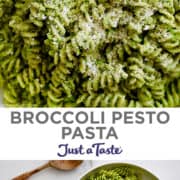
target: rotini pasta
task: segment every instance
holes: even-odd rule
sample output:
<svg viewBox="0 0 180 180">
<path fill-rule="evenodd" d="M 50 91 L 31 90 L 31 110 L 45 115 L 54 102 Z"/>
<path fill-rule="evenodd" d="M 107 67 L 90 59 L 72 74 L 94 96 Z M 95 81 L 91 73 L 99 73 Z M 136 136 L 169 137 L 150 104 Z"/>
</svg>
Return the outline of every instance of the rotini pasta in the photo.
<svg viewBox="0 0 180 180">
<path fill-rule="evenodd" d="M 113 0 L 109 1 L 105 0 L 78 0 L 74 1 L 70 0 L 18 0 L 14 1 L 10 0 L 0 0 L 0 85 L 3 89 L 5 105 L 19 107 L 79 107 L 83 106 L 88 107 L 179 107 L 180 105 L 180 4 L 179 0 L 161 0 L 157 1 L 139 0 L 131 0 L 121 1 Z"/>
<path fill-rule="evenodd" d="M 108 169 L 106 170 L 105 168 L 103 171 L 103 169 L 92 175 L 89 175 L 91 176 L 84 179 L 85 180 L 107 180 L 111 179 L 116 180 L 139 180 L 139 178 L 136 174 L 136 173 L 129 169 L 126 170 L 123 166 L 122 168 Z"/>
</svg>

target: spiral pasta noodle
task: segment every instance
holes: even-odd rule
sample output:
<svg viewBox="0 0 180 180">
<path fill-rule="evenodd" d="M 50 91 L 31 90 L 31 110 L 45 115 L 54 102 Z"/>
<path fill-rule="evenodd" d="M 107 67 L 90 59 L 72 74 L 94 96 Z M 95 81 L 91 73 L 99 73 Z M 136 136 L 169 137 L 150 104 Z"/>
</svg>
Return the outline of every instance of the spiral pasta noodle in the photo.
<svg viewBox="0 0 180 180">
<path fill-rule="evenodd" d="M 69 0 L 18 0 L 14 1 L 10 0 L 0 0 L 0 85 L 3 89 L 4 99 L 4 104 L 11 107 L 103 107 L 180 107 L 180 85 L 179 81 L 180 75 L 180 2 L 176 0 L 163 1 L 135 0 L 118 1 L 114 0 L 109 1 L 105 0 L 79 0 L 75 1 Z"/>
<path fill-rule="evenodd" d="M 127 169 L 124 167 L 121 168 L 109 169 L 106 170 L 106 169 L 98 171 L 99 172 L 92 174 L 94 175 L 89 175 L 91 176 L 84 179 L 86 180 L 103 180 L 101 179 L 106 180 L 110 179 L 117 180 L 139 180 L 139 177 L 131 170 Z"/>
</svg>

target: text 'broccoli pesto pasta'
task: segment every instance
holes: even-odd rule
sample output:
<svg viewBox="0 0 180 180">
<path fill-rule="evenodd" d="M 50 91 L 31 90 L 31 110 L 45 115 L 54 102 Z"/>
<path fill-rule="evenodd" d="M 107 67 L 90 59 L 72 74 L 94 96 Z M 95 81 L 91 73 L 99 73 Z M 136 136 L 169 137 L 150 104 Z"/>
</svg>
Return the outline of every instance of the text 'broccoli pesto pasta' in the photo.
<svg viewBox="0 0 180 180">
<path fill-rule="evenodd" d="M 79 107 L 83 106 L 88 107 L 175 107 L 180 106 L 180 0 L 66 0 L 0 0 L 0 84 L 3 88 L 4 100 L 5 105 L 13 107 L 19 106 L 24 107 Z"/>
</svg>

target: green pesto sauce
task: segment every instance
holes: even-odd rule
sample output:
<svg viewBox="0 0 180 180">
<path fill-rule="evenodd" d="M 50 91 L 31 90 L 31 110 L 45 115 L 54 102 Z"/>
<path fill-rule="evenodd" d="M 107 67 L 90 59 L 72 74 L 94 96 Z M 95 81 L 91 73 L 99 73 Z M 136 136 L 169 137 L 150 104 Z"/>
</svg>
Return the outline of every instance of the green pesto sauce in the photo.
<svg viewBox="0 0 180 180">
<path fill-rule="evenodd" d="M 140 180 L 135 173 L 132 173 L 128 172 L 128 173 L 122 169 L 120 168 L 114 168 L 116 169 L 105 170 L 101 170 L 96 173 L 97 174 L 91 175 L 91 176 L 84 179 L 85 180 Z"/>
<path fill-rule="evenodd" d="M 180 106 L 180 3 L 178 0 L 65 0 L 0 0 L 0 85 L 3 89 L 4 105 L 12 107 L 175 107 Z"/>
</svg>

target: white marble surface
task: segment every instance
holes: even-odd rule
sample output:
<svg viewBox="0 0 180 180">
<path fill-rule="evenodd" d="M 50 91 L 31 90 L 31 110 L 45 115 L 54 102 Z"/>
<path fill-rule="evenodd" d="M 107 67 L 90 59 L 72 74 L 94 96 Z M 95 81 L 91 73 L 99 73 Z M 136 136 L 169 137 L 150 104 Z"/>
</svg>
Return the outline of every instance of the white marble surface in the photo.
<svg viewBox="0 0 180 180">
<path fill-rule="evenodd" d="M 72 171 L 59 171 L 51 168 L 44 170 L 41 172 L 31 177 L 29 180 L 78 180 L 80 176 L 86 172 L 90 169 L 98 166 L 104 164 L 114 162 L 116 161 L 86 161 L 78 168 Z M 160 180 L 180 180 L 180 161 L 122 161 L 125 162 L 130 163 L 141 166 L 142 167 L 150 171 L 154 174 L 159 177 Z M 0 180 L 9 180 L 13 177 L 18 175 L 23 172 L 26 171 L 30 170 L 46 162 L 47 161 L 0 161 Z"/>
</svg>

